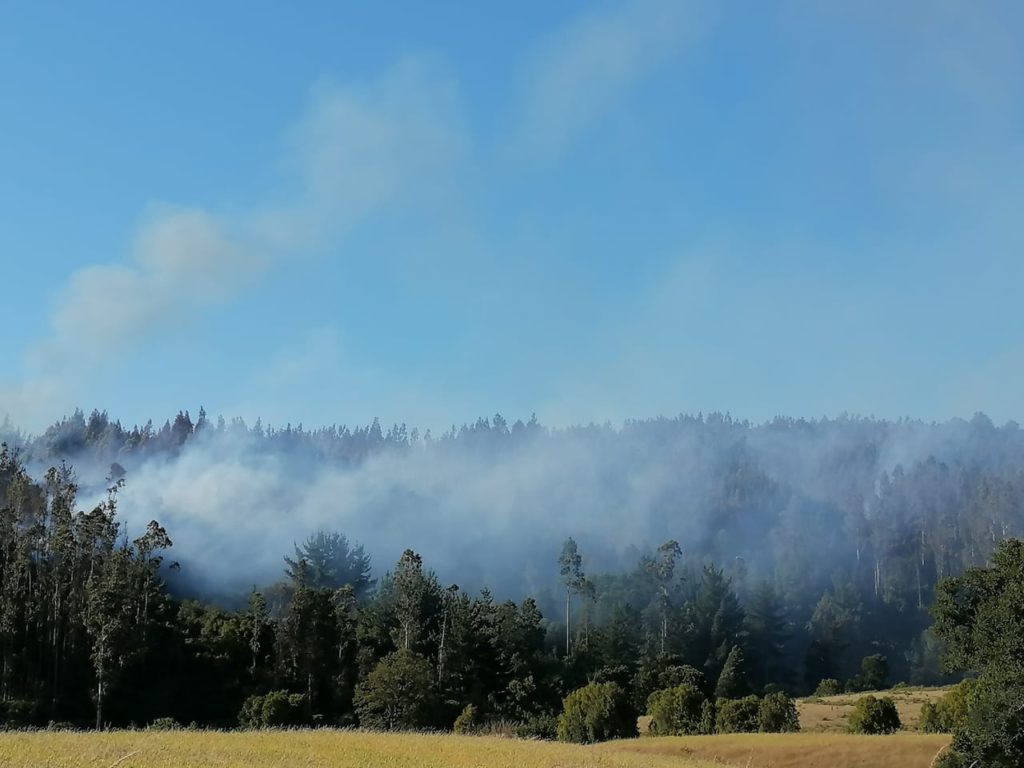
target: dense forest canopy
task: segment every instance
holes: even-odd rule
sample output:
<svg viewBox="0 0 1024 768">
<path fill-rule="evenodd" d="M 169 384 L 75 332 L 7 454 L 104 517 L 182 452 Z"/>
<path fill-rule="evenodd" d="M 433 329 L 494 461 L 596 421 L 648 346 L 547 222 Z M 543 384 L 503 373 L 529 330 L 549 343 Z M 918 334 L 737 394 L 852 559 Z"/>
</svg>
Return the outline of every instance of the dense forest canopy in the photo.
<svg viewBox="0 0 1024 768">
<path fill-rule="evenodd" d="M 194 420 L 186 411 L 161 427 L 124 428 L 103 413 L 75 413 L 34 438 L 5 425 L 0 484 L 1 699 L 11 720 L 107 720 L 168 716 L 211 724 L 259 721 L 265 708 L 299 720 L 375 723 L 389 684 L 407 690 L 410 678 L 427 680 L 409 723 L 448 726 L 467 704 L 488 716 L 526 722 L 551 713 L 565 694 L 588 680 L 617 683 L 641 709 L 647 695 L 681 676 L 728 698 L 773 687 L 801 693 L 832 677 L 856 690 L 881 677 L 924 683 L 945 680 L 929 611 L 940 580 L 987 562 L 999 542 L 1024 530 L 1024 436 L 1013 422 L 998 428 L 983 416 L 937 424 L 869 419 L 777 420 L 758 426 L 718 414 L 558 429 L 496 416 L 436 436 L 399 426 L 309 430 L 210 421 L 202 410 Z"/>
</svg>

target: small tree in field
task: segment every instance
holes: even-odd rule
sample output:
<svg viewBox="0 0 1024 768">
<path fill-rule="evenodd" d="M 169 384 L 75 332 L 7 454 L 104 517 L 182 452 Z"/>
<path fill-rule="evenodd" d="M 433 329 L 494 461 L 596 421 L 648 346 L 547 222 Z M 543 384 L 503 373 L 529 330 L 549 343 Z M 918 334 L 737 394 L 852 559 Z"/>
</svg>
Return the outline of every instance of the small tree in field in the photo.
<svg viewBox="0 0 1024 768">
<path fill-rule="evenodd" d="M 714 719 L 713 710 L 708 713 L 706 705 L 710 704 L 703 692 L 693 685 L 684 683 L 675 687 L 654 692 L 649 698 L 647 711 L 651 718 L 649 731 L 653 735 L 690 735 L 710 732 L 713 727 Z"/>
<path fill-rule="evenodd" d="M 889 697 L 878 698 L 868 695 L 859 699 L 849 719 L 849 729 L 851 733 L 866 734 L 891 734 L 901 729 L 901 722 L 893 699 Z"/>
<path fill-rule="evenodd" d="M 760 701 L 757 696 L 752 695 L 739 699 L 731 700 L 725 699 L 719 700 L 717 707 L 716 730 L 720 733 L 751 733 L 759 731 L 760 725 L 759 719 L 760 707 Z"/>
<path fill-rule="evenodd" d="M 782 733 L 799 731 L 800 727 L 798 713 L 793 699 L 783 692 L 774 692 L 766 695 L 760 702 L 759 715 L 759 731 L 767 733 Z"/>
<path fill-rule="evenodd" d="M 638 735 L 635 710 L 630 703 L 627 695 L 616 683 L 592 683 L 569 694 L 564 701 L 563 711 L 558 720 L 557 733 L 559 741 L 579 743 L 592 743 L 617 738 L 634 737 Z"/>
</svg>

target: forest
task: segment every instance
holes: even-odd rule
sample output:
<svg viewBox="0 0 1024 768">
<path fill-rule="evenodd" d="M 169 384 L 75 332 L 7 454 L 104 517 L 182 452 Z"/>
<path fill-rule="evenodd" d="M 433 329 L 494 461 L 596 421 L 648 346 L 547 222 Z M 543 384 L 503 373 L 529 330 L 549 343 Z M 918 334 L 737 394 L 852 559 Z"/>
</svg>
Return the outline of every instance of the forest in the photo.
<svg viewBox="0 0 1024 768">
<path fill-rule="evenodd" d="M 194 421 L 185 411 L 163 425 L 125 428 L 102 412 L 76 413 L 33 438 L 5 423 L 0 461 L 0 713 L 8 725 L 144 725 L 165 720 L 217 727 L 294 723 L 449 729 L 464 720 L 511 723 L 522 732 L 549 736 L 565 696 L 590 682 L 614 682 L 641 712 L 651 694 L 685 681 L 720 699 L 776 691 L 802 695 L 825 684 L 854 692 L 896 683 L 947 683 L 931 609 L 946 579 L 988 562 L 1001 542 L 1024 531 L 1024 435 L 1015 423 L 997 426 L 983 416 L 937 424 L 846 417 L 834 420 L 778 419 L 759 426 L 716 414 L 559 429 L 495 416 L 436 436 L 399 426 L 308 430 L 209 420 L 202 410 Z M 232 491 L 252 474 L 227 471 L 256 468 L 271 478 L 257 489 L 280 520 Z M 316 504 L 337 491 L 331 512 L 304 515 L 302 504 Z M 189 499 L 217 524 L 200 525 L 183 503 Z M 191 496 L 166 490 L 184 481 Z"/>
</svg>

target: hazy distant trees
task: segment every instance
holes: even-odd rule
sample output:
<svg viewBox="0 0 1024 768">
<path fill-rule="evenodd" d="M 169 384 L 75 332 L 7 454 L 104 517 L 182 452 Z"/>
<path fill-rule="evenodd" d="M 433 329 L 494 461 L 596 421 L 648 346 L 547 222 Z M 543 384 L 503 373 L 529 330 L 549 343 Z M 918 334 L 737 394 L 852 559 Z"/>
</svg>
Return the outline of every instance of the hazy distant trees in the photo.
<svg viewBox="0 0 1024 768">
<path fill-rule="evenodd" d="M 357 596 L 363 596 L 372 585 L 370 558 L 361 545 L 349 542 L 345 534 L 320 530 L 295 547 L 295 558 L 285 557 L 287 577 L 297 583 L 300 566 L 304 569 L 302 579 L 310 588 L 334 590 L 346 585 L 351 586 Z"/>
<path fill-rule="evenodd" d="M 201 409 L 195 420 L 184 410 L 161 426 L 123 427 L 104 413 L 75 413 L 34 439 L 19 438 L 22 452 L 0 451 L 0 720 L 11 724 L 147 722 L 160 716 L 224 728 L 235 724 L 246 701 L 254 722 L 264 717 L 346 725 L 375 721 L 447 727 L 470 705 L 477 725 L 505 719 L 547 732 L 566 695 L 591 683 L 616 685 L 634 707 L 643 708 L 653 692 L 688 686 L 709 702 L 698 727 L 713 727 L 712 696 L 812 691 L 824 678 L 835 678 L 834 690 L 857 690 L 891 681 L 948 681 L 938 662 L 944 646 L 959 668 L 981 670 L 987 727 L 962 740 L 964 754 L 987 754 L 1016 722 L 991 713 L 1015 705 L 1020 671 L 1011 663 L 983 672 L 987 660 L 1024 654 L 1003 644 L 1020 635 L 1003 600 L 1017 600 L 1013 549 L 999 542 L 1024 531 L 1024 435 L 1013 425 L 997 428 L 985 420 L 930 425 L 857 419 L 806 421 L 780 419 L 759 427 L 718 415 L 630 422 L 619 429 L 597 426 L 554 431 L 497 417 L 426 437 L 402 425 L 312 430 L 209 419 Z M 168 594 L 161 577 L 172 534 L 155 522 L 128 534 L 119 518 L 118 492 L 144 459 L 169 458 L 216 440 L 242 441 L 257 451 L 285 451 L 306 461 L 351 467 L 382 451 L 430 457 L 469 451 L 497 462 L 516 451 L 550 451 L 563 443 L 600 452 L 607 493 L 649 472 L 669 477 L 650 508 L 637 509 L 646 530 L 677 536 L 609 568 L 605 556 L 619 544 L 594 541 L 588 528 L 572 529 L 578 539 L 544 541 L 528 555 L 548 564 L 531 598 L 500 582 L 494 594 L 447 585 L 412 548 L 375 582 L 368 552 L 339 532 L 316 531 L 288 553 L 281 583 L 261 585 L 235 603 L 211 605 Z M 76 476 L 64 465 L 32 477 L 23 463 L 75 456 L 109 479 L 110 497 L 81 511 Z M 418 679 L 423 709 L 389 711 L 387 695 Z M 919 459 L 893 453 L 899 435 L 935 449 L 935 457 Z M 928 605 L 939 600 L 938 633 L 929 633 Z M 993 569 L 963 570 L 987 564 L 996 551 Z"/>
</svg>

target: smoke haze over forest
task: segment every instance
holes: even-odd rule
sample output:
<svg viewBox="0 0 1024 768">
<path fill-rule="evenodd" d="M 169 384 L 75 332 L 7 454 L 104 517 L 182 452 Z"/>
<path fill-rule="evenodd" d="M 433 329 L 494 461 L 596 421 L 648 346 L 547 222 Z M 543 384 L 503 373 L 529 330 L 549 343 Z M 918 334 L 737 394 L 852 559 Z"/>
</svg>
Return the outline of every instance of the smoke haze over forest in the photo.
<svg viewBox="0 0 1024 768">
<path fill-rule="evenodd" d="M 751 578 L 819 580 L 822 587 L 878 557 L 888 558 L 922 530 L 941 525 L 966 526 L 959 548 L 974 536 L 981 548 L 948 553 L 949 562 L 929 566 L 953 571 L 986 555 L 989 519 L 971 520 L 963 516 L 973 497 L 993 483 L 1006 485 L 1008 506 L 999 508 L 999 538 L 1022 530 L 1024 435 L 1015 423 L 996 426 L 984 416 L 935 424 L 855 418 L 828 420 L 777 419 L 759 426 L 718 414 L 633 421 L 621 425 L 548 429 L 534 421 L 508 424 L 499 416 L 426 438 L 404 428 L 275 429 L 180 416 L 161 430 L 126 430 L 100 413 L 76 414 L 22 445 L 25 456 L 36 469 L 66 460 L 78 473 L 83 501 L 100 499 L 113 461 L 126 470 L 119 510 L 133 532 L 155 518 L 170 532 L 182 573 L 172 576 L 171 587 L 230 597 L 281 578 L 284 554 L 317 530 L 338 531 L 365 546 L 378 574 L 389 568 L 405 548 L 415 548 L 442 579 L 472 590 L 487 586 L 500 595 L 519 597 L 556 587 L 558 547 L 570 535 L 579 541 L 587 569 L 625 571 L 668 538 L 678 539 L 689 562 L 740 563 Z"/>
</svg>

